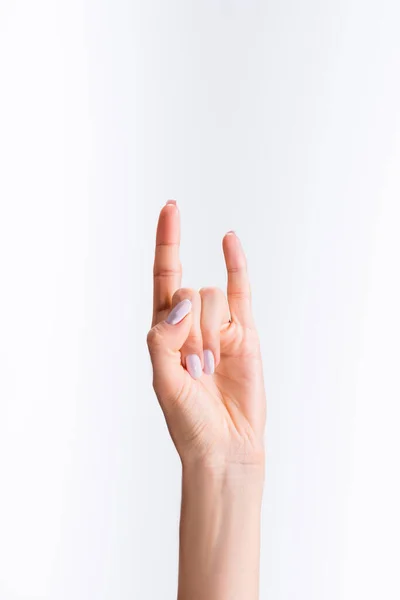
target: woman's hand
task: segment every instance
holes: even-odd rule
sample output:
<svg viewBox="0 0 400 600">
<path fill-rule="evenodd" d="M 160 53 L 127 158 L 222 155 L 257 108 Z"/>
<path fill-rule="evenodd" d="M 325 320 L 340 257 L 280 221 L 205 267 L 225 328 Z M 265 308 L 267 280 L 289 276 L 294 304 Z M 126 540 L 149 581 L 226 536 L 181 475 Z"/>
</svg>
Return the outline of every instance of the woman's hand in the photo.
<svg viewBox="0 0 400 600">
<path fill-rule="evenodd" d="M 181 288 L 181 268 L 179 256 L 180 227 L 178 207 L 172 200 L 162 209 L 158 222 L 154 268 L 154 302 L 152 327 L 147 339 L 153 367 L 153 386 L 165 415 L 168 427 L 183 464 L 178 600 L 254 600 L 258 599 L 260 531 L 260 521 L 264 468 L 263 434 L 265 419 L 265 395 L 259 343 L 252 314 L 250 291 L 244 254 L 237 236 L 231 231 L 223 237 L 223 248 L 228 276 L 227 296 L 217 288 L 203 288 L 199 291 Z"/>
<path fill-rule="evenodd" d="M 169 201 L 161 210 L 157 228 L 154 267 L 154 299 L 152 327 L 148 334 L 147 340 L 153 367 L 153 386 L 166 418 L 168 427 L 184 466 L 203 464 L 216 470 L 234 467 L 262 467 L 264 458 L 263 436 L 265 420 L 265 394 L 259 342 L 252 314 L 250 288 L 246 267 L 246 260 L 238 237 L 231 231 L 223 237 L 223 249 L 228 275 L 227 296 L 218 288 L 206 287 L 199 290 L 181 288 L 181 265 L 179 256 L 180 228 L 179 211 L 174 201 Z"/>
</svg>

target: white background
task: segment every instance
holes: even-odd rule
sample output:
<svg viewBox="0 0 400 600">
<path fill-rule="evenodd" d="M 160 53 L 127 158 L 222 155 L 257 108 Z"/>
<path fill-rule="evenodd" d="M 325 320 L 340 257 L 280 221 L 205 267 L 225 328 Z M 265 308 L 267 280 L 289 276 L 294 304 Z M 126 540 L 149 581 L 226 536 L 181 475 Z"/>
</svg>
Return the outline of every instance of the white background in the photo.
<svg viewBox="0 0 400 600">
<path fill-rule="evenodd" d="M 396 0 L 277 0 L 139 0 L 0 0 L 0 600 L 149 600 L 175 598 L 180 487 L 179 464 L 152 389 L 145 337 L 150 324 L 153 247 L 157 213 L 166 199 L 176 198 L 182 212 L 182 257 L 185 286 L 226 285 L 220 238 L 227 230 L 235 228 L 247 251 L 257 321 L 262 342 L 268 398 L 267 452 L 268 462 L 263 512 L 261 598 L 271 600 L 399 599 L 400 320 L 399 266 L 400 138 L 400 6 Z"/>
</svg>

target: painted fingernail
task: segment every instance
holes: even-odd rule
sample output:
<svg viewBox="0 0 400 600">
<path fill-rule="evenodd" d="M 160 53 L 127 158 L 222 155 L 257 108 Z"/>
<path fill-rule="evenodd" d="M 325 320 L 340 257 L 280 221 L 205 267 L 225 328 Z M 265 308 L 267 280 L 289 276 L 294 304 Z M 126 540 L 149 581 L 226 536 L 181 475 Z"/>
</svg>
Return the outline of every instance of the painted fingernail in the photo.
<svg viewBox="0 0 400 600">
<path fill-rule="evenodd" d="M 204 373 L 208 375 L 210 375 L 214 373 L 215 367 L 215 361 L 214 356 L 211 350 L 207 349 L 205 349 L 203 353 L 204 357 Z"/>
<path fill-rule="evenodd" d="M 186 357 L 186 366 L 189 373 L 194 379 L 201 377 L 202 373 L 201 361 L 199 356 L 195 354 L 191 354 Z"/>
<path fill-rule="evenodd" d="M 191 301 L 188 299 L 184 299 L 175 306 L 171 311 L 167 317 L 166 320 L 167 323 L 174 325 L 178 323 L 191 311 L 192 305 Z"/>
<path fill-rule="evenodd" d="M 176 206 L 177 203 L 176 200 L 171 199 L 167 201 L 166 204 L 167 205 L 171 204 Z"/>
</svg>

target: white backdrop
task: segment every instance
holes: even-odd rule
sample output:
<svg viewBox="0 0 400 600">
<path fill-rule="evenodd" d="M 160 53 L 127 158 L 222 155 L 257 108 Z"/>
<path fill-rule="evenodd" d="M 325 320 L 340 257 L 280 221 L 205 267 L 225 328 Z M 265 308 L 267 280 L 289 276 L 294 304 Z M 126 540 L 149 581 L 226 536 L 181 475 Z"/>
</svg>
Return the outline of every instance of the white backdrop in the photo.
<svg viewBox="0 0 400 600">
<path fill-rule="evenodd" d="M 180 487 L 179 463 L 151 388 L 151 375 L 145 340 L 151 314 L 153 242 L 158 211 L 167 198 L 176 198 L 182 211 L 184 286 L 226 285 L 220 238 L 228 229 L 236 229 L 247 252 L 257 321 L 262 342 L 268 398 L 267 473 L 263 510 L 261 598 L 271 600 L 399 599 L 399 481 L 400 322 L 399 317 L 400 83 L 400 6 L 396 0 L 279 0 L 167 0 L 0 0 L 0 600 L 148 600 L 175 598 Z"/>
</svg>

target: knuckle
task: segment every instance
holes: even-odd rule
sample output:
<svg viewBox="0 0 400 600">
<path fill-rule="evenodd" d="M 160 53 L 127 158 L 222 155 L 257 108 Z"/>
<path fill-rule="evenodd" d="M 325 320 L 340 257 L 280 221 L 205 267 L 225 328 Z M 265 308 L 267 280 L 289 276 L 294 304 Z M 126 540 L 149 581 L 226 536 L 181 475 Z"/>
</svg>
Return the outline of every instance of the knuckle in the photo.
<svg viewBox="0 0 400 600">
<path fill-rule="evenodd" d="M 202 346 L 202 335 L 199 333 L 190 333 L 186 340 L 185 345 L 186 346 L 194 347 L 198 347 Z"/>
<path fill-rule="evenodd" d="M 249 291 L 247 290 L 233 290 L 228 292 L 228 297 L 232 299 L 243 300 L 251 300 L 251 295 Z"/>
<path fill-rule="evenodd" d="M 202 297 L 212 297 L 219 296 L 224 297 L 225 295 L 223 291 L 218 287 L 208 286 L 204 287 L 202 287 L 199 292 Z"/>
<path fill-rule="evenodd" d="M 218 332 L 208 326 L 203 326 L 202 329 L 202 338 L 208 342 L 212 340 L 216 340 L 218 336 Z"/>
<path fill-rule="evenodd" d="M 179 247 L 179 243 L 177 242 L 160 242 L 156 244 L 156 247 Z"/>
<path fill-rule="evenodd" d="M 180 300 L 186 298 L 190 298 L 193 296 L 194 290 L 191 288 L 187 288 L 183 287 L 176 290 L 173 296 L 173 299 L 178 300 Z"/>
<path fill-rule="evenodd" d="M 202 350 L 203 346 L 203 339 L 201 335 L 197 334 L 192 334 L 192 333 L 188 335 L 183 346 L 184 354 L 191 354 L 193 353 L 198 354 Z"/>
<path fill-rule="evenodd" d="M 205 296 L 211 296 L 216 294 L 217 292 L 218 294 L 218 288 L 210 286 L 204 286 L 206 287 L 202 287 L 199 291 L 200 295 L 204 297 Z"/>
<path fill-rule="evenodd" d="M 231 266 L 227 268 L 227 272 L 230 274 L 244 274 L 246 271 L 246 264 L 244 261 L 242 264 L 234 265 L 236 266 Z"/>
<path fill-rule="evenodd" d="M 177 275 L 181 275 L 183 269 L 179 268 L 164 268 L 158 267 L 153 270 L 154 279 L 155 278 L 161 278 L 172 277 Z"/>
<path fill-rule="evenodd" d="M 149 348 L 153 348 L 158 345 L 161 341 L 162 338 L 161 333 L 157 325 L 156 325 L 148 331 L 146 341 Z"/>
</svg>

